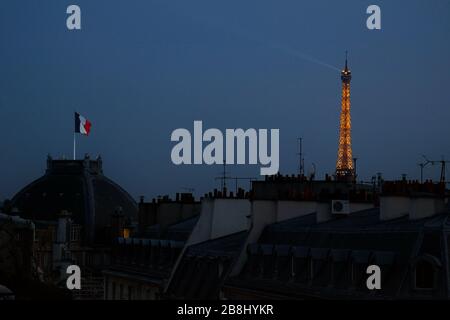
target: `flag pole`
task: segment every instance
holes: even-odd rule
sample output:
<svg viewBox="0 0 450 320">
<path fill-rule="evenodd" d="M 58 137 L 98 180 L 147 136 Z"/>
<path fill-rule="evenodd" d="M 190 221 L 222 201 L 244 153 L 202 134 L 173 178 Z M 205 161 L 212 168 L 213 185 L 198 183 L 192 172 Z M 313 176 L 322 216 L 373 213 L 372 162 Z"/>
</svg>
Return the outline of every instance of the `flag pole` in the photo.
<svg viewBox="0 0 450 320">
<path fill-rule="evenodd" d="M 74 132 L 73 148 L 73 160 L 76 160 L 76 133 Z"/>
</svg>

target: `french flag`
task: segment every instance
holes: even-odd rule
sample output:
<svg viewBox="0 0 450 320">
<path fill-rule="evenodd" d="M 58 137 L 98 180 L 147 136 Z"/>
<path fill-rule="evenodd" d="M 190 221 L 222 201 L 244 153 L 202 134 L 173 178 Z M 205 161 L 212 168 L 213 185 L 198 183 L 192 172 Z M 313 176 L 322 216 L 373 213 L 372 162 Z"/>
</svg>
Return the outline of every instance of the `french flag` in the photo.
<svg viewBox="0 0 450 320">
<path fill-rule="evenodd" d="M 91 122 L 87 119 L 79 114 L 80 113 L 75 112 L 75 133 L 79 133 L 85 135 L 89 135 L 91 127 Z"/>
</svg>

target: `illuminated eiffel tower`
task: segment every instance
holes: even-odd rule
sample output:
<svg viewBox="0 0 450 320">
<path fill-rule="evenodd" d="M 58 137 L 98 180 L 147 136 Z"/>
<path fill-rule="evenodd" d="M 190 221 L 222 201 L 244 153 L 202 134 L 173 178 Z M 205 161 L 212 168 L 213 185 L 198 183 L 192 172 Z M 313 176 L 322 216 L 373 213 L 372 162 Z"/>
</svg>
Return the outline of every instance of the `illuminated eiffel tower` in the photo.
<svg viewBox="0 0 450 320">
<path fill-rule="evenodd" d="M 341 71 L 342 89 L 341 116 L 340 114 L 340 126 L 339 141 L 338 154 L 336 166 L 336 179 L 339 180 L 353 181 L 355 177 L 352 155 L 351 140 L 351 126 L 350 103 L 350 90 L 351 72 L 348 68 L 347 59 L 347 52 L 346 55 L 345 68 Z"/>
</svg>

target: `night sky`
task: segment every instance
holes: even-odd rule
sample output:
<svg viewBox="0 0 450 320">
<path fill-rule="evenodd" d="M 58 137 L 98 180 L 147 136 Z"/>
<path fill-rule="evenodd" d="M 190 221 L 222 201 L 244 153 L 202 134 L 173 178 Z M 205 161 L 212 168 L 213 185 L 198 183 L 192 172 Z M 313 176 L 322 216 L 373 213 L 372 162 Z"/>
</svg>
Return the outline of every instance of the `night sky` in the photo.
<svg viewBox="0 0 450 320">
<path fill-rule="evenodd" d="M 400 178 L 403 173 L 418 179 L 421 153 L 432 159 L 450 158 L 450 0 L 416 1 L 306 1 L 140 0 L 124 1 L 102 0 L 1 0 L 0 11 L 0 199 L 10 198 L 21 188 L 44 173 L 47 155 L 72 157 L 73 140 L 73 111 L 77 111 L 93 122 L 91 136 L 78 136 L 78 156 L 102 154 L 105 174 L 121 185 L 136 198 L 140 195 L 150 197 L 184 191 L 194 187 L 198 196 L 220 185 L 214 178 L 222 171 L 222 166 L 174 166 L 170 158 L 171 147 L 170 134 L 176 127 L 192 130 L 194 120 L 202 120 L 204 128 L 280 128 L 280 172 L 297 173 L 297 137 L 303 136 L 306 171 L 315 163 L 318 177 L 334 172 L 337 152 L 341 87 L 339 69 L 344 66 L 345 50 L 349 50 L 349 64 L 353 77 L 351 84 L 353 152 L 358 158 L 359 179 L 368 180 L 379 171 L 388 179 Z M 80 5 L 82 13 L 82 31 L 69 31 L 66 27 L 66 8 L 71 4 Z M 380 5 L 382 13 L 382 31 L 371 31 L 366 28 L 366 8 L 371 4 Z M 258 176 L 260 166 L 229 166 L 231 176 Z M 439 168 L 430 166 L 425 171 L 427 177 L 438 178 Z"/>
</svg>

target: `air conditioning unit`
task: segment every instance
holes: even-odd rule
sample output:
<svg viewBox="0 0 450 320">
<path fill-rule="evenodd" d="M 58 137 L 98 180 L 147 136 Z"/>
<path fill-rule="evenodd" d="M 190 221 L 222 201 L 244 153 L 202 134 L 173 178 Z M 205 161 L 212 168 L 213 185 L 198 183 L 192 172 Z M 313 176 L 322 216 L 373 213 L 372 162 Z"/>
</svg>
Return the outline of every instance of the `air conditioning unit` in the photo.
<svg viewBox="0 0 450 320">
<path fill-rule="evenodd" d="M 332 200 L 331 208 L 332 214 L 349 214 L 350 212 L 349 200 Z"/>
</svg>

